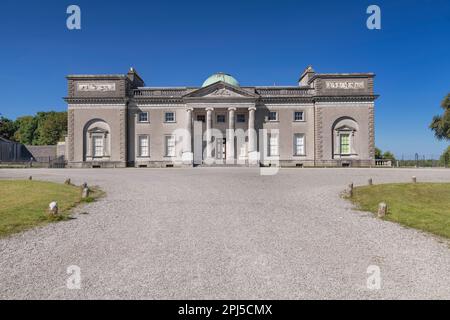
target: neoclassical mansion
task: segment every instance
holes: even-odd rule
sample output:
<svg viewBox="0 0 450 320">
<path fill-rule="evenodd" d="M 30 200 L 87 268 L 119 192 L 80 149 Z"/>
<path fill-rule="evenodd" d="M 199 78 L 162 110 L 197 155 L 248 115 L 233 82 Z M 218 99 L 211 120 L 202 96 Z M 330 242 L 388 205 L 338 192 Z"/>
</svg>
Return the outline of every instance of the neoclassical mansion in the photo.
<svg viewBox="0 0 450 320">
<path fill-rule="evenodd" d="M 236 79 L 227 74 L 217 73 L 207 78 L 201 87 L 146 87 L 143 80 L 132 67 L 127 74 L 107 75 L 68 75 L 68 96 L 64 99 L 68 104 L 68 135 L 66 141 L 66 157 L 69 167 L 159 167 L 211 165 L 312 166 L 370 166 L 374 164 L 374 102 L 378 96 L 373 93 L 374 73 L 351 73 L 335 74 L 317 73 L 309 66 L 301 75 L 296 86 L 241 86 Z"/>
</svg>

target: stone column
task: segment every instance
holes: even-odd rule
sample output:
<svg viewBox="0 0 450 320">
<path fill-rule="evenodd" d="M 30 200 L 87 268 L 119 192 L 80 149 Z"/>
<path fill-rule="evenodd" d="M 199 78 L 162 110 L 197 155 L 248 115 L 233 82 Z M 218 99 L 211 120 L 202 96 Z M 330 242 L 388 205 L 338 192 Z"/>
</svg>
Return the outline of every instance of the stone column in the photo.
<svg viewBox="0 0 450 320">
<path fill-rule="evenodd" d="M 249 113 L 248 124 L 248 156 L 249 164 L 256 164 L 257 162 L 257 152 L 256 141 L 255 120 L 255 115 L 256 107 L 251 107 L 249 108 L 248 109 Z"/>
<path fill-rule="evenodd" d="M 187 114 L 186 132 L 185 137 L 184 150 L 182 156 L 182 160 L 184 164 L 191 164 L 191 166 L 193 161 L 192 142 L 192 118 L 193 108 L 189 108 L 187 109 L 186 110 Z"/>
<path fill-rule="evenodd" d="M 212 152 L 213 148 L 212 143 L 212 111 L 215 110 L 211 107 L 207 107 L 206 110 L 206 155 L 206 159 L 210 161 L 212 160 Z"/>
<path fill-rule="evenodd" d="M 235 107 L 231 107 L 229 108 L 228 109 L 228 118 L 229 122 L 228 127 L 226 141 L 226 163 L 229 164 L 234 164 L 235 160 L 235 113 L 236 109 Z"/>
</svg>

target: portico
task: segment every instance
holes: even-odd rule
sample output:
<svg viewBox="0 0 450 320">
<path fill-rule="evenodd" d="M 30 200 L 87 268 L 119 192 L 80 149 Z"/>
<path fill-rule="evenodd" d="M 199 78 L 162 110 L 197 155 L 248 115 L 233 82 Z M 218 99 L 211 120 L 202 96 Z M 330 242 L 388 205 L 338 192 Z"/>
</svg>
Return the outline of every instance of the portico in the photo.
<svg viewBox="0 0 450 320">
<path fill-rule="evenodd" d="M 249 135 L 249 129 L 255 130 L 255 107 L 258 96 L 254 91 L 240 88 L 238 82 L 229 75 L 220 74 L 211 76 L 215 79 L 207 79 L 201 88 L 194 90 L 182 98 L 186 101 L 187 121 L 187 130 L 191 137 L 191 145 L 186 147 L 186 152 L 193 150 L 193 159 L 202 159 L 203 164 L 248 164 L 248 141 L 254 142 L 254 134 Z M 200 137 L 205 142 L 201 149 L 201 157 L 197 154 L 200 150 L 192 147 Z M 192 132 L 197 129 L 202 129 L 201 134 Z M 196 121 L 202 124 L 195 125 Z"/>
</svg>

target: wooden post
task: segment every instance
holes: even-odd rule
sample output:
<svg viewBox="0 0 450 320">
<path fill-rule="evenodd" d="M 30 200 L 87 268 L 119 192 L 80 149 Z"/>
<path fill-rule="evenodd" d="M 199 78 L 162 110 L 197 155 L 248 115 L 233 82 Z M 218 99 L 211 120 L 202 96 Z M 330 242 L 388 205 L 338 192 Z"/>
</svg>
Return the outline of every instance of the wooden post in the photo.
<svg viewBox="0 0 450 320">
<path fill-rule="evenodd" d="M 416 176 L 413 176 L 412 178 L 412 182 L 415 183 L 417 182 Z"/>
<path fill-rule="evenodd" d="M 32 180 L 32 176 L 28 176 L 30 177 L 27 179 Z"/>
<path fill-rule="evenodd" d="M 353 183 L 352 183 L 350 184 L 349 185 L 349 197 L 353 197 Z"/>
<path fill-rule="evenodd" d="M 373 181 L 372 178 L 369 178 L 368 180 L 368 184 L 369 186 L 373 185 Z"/>
<path fill-rule="evenodd" d="M 380 218 L 384 217 L 387 213 L 387 204 L 383 202 L 381 202 L 380 204 L 379 202 L 378 209 L 378 217 Z"/>
<path fill-rule="evenodd" d="M 67 178 L 64 183 L 67 185 L 70 185 L 71 183 L 71 179 L 69 178 Z"/>
</svg>

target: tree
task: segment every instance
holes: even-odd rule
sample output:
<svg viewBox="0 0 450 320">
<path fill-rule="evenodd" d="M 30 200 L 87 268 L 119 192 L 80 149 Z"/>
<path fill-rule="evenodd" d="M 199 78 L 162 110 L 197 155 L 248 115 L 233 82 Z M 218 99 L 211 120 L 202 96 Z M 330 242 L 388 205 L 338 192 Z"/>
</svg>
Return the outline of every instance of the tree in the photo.
<svg viewBox="0 0 450 320">
<path fill-rule="evenodd" d="M 383 159 L 394 160 L 394 161 L 396 160 L 394 154 L 392 152 L 388 151 L 387 151 L 383 153 L 382 158 Z"/>
<path fill-rule="evenodd" d="M 25 144 L 32 144 L 33 142 L 34 134 L 37 127 L 37 123 L 36 119 L 32 116 L 24 116 L 16 119 L 17 130 L 14 135 L 14 139 L 19 142 Z"/>
<path fill-rule="evenodd" d="M 450 94 L 449 92 L 442 102 L 441 106 L 444 111 L 443 115 L 438 115 L 434 116 L 432 121 L 430 127 L 434 132 L 435 135 L 438 140 L 450 140 Z"/>
<path fill-rule="evenodd" d="M 440 163 L 446 167 L 450 167 L 450 146 L 447 147 L 447 148 L 441 156 L 440 159 Z"/>
<path fill-rule="evenodd" d="M 382 159 L 382 153 L 381 149 L 380 149 L 376 147 L 375 150 L 375 159 Z"/>
<path fill-rule="evenodd" d="M 0 136 L 9 140 L 14 140 L 14 134 L 17 129 L 16 123 L 13 121 L 5 117 L 1 116 L 0 117 Z"/>
<path fill-rule="evenodd" d="M 67 112 L 53 112 L 38 112 L 36 117 L 37 121 L 37 127 L 34 136 L 33 140 L 33 144 L 40 145 L 53 145 L 62 140 L 67 132 Z"/>
</svg>

